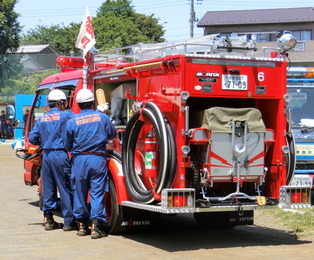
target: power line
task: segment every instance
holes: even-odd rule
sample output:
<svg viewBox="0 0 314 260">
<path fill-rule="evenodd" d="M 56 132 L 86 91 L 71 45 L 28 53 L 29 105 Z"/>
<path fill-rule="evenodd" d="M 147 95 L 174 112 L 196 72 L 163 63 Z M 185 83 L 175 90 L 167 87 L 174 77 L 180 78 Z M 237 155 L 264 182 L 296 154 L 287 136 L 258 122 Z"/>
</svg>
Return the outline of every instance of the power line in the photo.
<svg viewBox="0 0 314 260">
<path fill-rule="evenodd" d="M 232 8 L 232 10 L 241 9 L 256 9 L 289 8 L 302 5 L 309 5 L 308 0 L 302 0 L 290 2 L 286 0 L 281 3 L 279 0 L 275 1 L 261 0 L 249 1 L 241 1 L 227 0 L 223 1 L 219 0 L 193 0 L 194 4 L 194 10 L 193 15 L 190 9 L 190 35 L 194 33 L 194 26 L 197 21 L 197 18 L 201 18 L 207 11 L 214 11 L 218 8 L 225 10 Z M 157 16 L 161 16 L 163 21 L 168 21 L 167 27 L 171 25 L 170 21 L 174 16 L 182 24 L 184 17 L 188 17 L 189 3 L 187 0 L 169 0 L 147 1 L 140 2 L 135 0 L 136 4 L 131 2 L 134 12 L 146 14 L 150 13 Z M 45 9 L 20 9 L 16 8 L 16 12 L 21 14 L 20 18 L 26 19 L 41 20 L 45 23 L 44 21 L 58 22 L 58 19 L 51 19 L 57 17 L 61 18 L 62 23 L 62 17 L 67 17 L 66 21 L 70 19 L 74 22 L 79 21 L 84 15 L 86 6 L 83 7 L 65 8 L 59 7 L 61 8 Z M 89 7 L 90 12 L 92 16 L 95 16 L 101 5 L 97 7 L 93 6 Z M 118 7 L 122 12 L 123 10 L 120 5 L 111 5 L 111 11 Z M 170 14 L 172 17 L 166 16 L 164 10 L 175 10 Z M 182 13 L 178 14 L 176 10 L 182 10 L 183 6 L 187 13 Z M 166 30 L 171 31 L 180 30 L 177 28 L 171 27 Z M 186 30 L 186 26 L 180 28 Z M 180 35 L 176 35 L 178 38 Z"/>
</svg>

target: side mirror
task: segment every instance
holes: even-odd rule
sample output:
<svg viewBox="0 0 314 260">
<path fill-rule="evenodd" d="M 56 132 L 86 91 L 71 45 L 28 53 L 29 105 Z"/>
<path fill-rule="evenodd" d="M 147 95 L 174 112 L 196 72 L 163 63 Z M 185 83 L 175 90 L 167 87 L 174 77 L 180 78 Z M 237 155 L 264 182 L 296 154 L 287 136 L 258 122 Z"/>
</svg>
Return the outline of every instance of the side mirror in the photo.
<svg viewBox="0 0 314 260">
<path fill-rule="evenodd" d="M 6 108 L 6 122 L 10 124 L 11 126 L 11 127 L 15 128 L 19 127 L 20 123 L 20 120 L 15 120 L 16 113 L 15 109 L 13 105 L 7 105 Z"/>
<path fill-rule="evenodd" d="M 9 120 L 11 124 L 13 124 L 15 120 L 15 115 L 16 115 L 14 106 L 12 105 L 7 105 L 6 108 L 6 119 L 8 122 Z"/>
</svg>

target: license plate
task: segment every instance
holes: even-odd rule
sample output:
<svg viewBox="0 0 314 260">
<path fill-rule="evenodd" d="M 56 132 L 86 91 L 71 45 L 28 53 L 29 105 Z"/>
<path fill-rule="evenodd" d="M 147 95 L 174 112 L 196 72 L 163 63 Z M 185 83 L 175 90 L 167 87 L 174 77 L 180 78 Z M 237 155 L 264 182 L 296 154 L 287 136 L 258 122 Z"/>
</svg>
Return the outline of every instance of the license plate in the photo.
<svg viewBox="0 0 314 260">
<path fill-rule="evenodd" d="M 247 75 L 237 75 L 223 74 L 222 77 L 222 89 L 225 90 L 247 90 Z"/>
<path fill-rule="evenodd" d="M 294 176 L 291 181 L 290 185 L 292 186 L 305 187 L 311 187 L 312 185 L 312 178 L 308 175 L 294 175 Z"/>
<path fill-rule="evenodd" d="M 296 155 L 299 156 L 314 156 L 314 145 L 310 144 L 312 145 L 304 144 L 296 144 L 295 147 Z"/>
</svg>

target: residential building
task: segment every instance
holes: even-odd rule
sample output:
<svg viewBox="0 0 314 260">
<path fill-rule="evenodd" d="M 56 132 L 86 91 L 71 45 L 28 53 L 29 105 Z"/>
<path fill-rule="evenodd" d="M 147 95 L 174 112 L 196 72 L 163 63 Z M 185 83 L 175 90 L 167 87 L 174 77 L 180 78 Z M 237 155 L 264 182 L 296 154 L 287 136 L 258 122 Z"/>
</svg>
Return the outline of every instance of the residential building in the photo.
<svg viewBox="0 0 314 260">
<path fill-rule="evenodd" d="M 277 48 L 277 39 L 285 33 L 292 33 L 298 41 L 297 48 L 288 55 L 293 66 L 314 66 L 314 7 L 303 7 L 301 8 L 264 9 L 254 10 L 222 11 L 210 11 L 206 12 L 197 25 L 199 27 L 204 27 L 204 35 L 220 33 L 223 36 L 227 36 L 246 35 L 248 39 L 254 38 L 259 48 L 262 46 L 273 48 Z"/>
<path fill-rule="evenodd" d="M 23 67 L 21 74 L 24 75 L 28 75 L 34 73 L 38 73 L 48 69 L 51 69 L 56 68 L 56 59 L 59 55 L 58 53 L 51 45 L 47 44 L 40 44 L 38 45 L 23 45 L 18 48 L 16 52 L 18 54 L 23 54 L 23 57 L 21 59 L 21 63 Z"/>
</svg>

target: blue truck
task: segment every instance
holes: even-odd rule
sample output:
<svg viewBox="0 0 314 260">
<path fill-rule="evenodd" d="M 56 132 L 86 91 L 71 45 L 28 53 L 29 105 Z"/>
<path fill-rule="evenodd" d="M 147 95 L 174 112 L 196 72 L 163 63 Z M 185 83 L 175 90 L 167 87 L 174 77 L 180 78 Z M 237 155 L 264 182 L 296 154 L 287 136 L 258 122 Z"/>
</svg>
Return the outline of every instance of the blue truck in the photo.
<svg viewBox="0 0 314 260">
<path fill-rule="evenodd" d="M 288 103 L 288 107 L 291 112 L 292 130 L 295 141 L 296 164 L 295 173 L 298 174 L 305 174 L 312 177 L 312 204 L 314 200 L 314 127 L 314 68 L 304 67 L 290 67 L 287 76 L 288 92 L 290 100 Z"/>
</svg>

